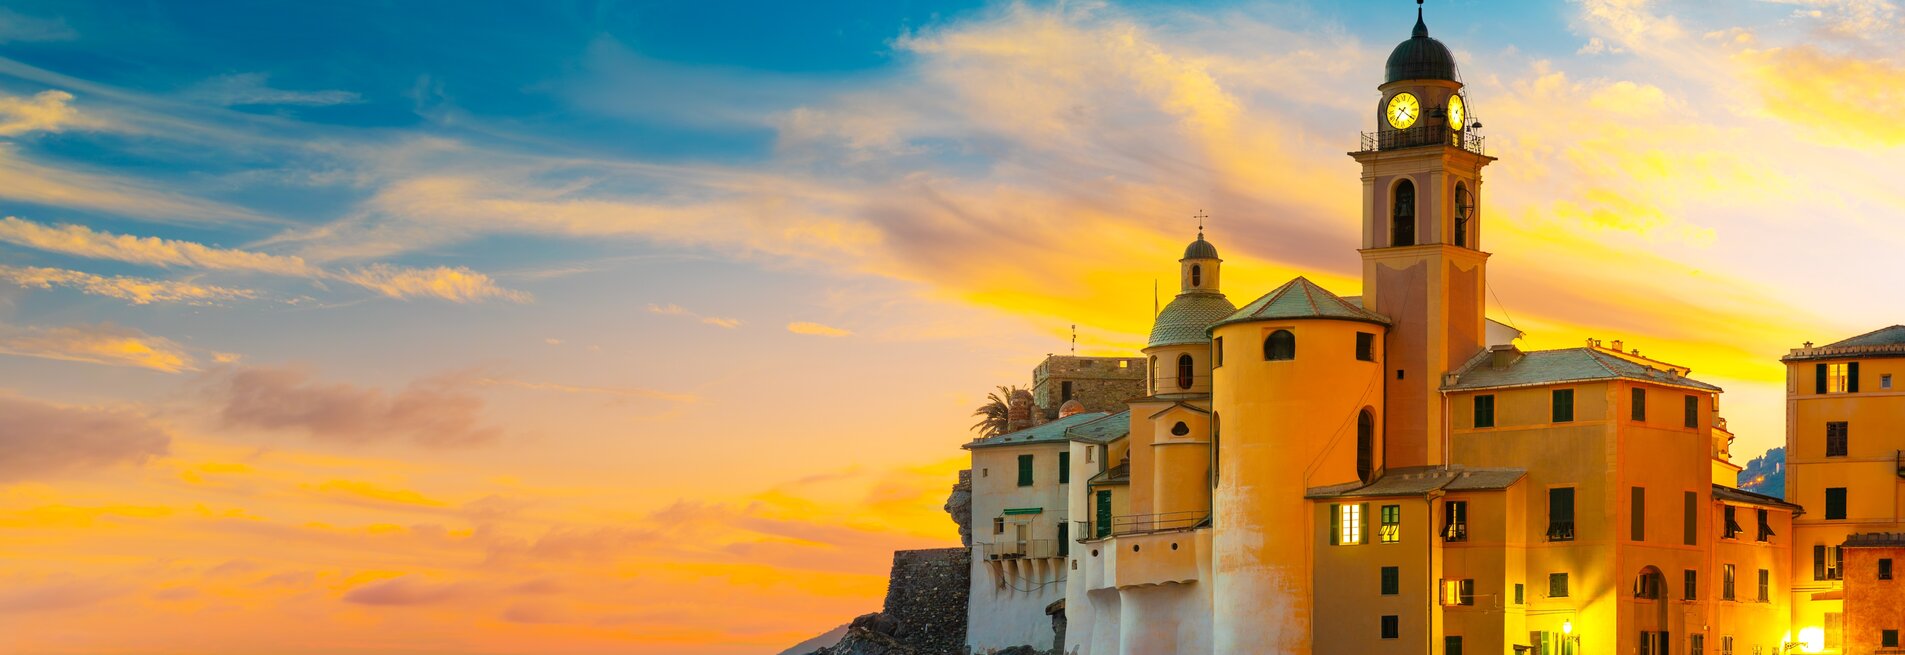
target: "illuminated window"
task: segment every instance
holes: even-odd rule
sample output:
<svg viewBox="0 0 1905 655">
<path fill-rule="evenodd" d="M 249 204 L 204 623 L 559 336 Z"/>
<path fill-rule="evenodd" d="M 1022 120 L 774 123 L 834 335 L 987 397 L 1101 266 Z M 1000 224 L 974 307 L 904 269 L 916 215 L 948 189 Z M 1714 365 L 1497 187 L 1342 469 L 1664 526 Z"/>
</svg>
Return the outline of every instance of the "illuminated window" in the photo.
<svg viewBox="0 0 1905 655">
<path fill-rule="evenodd" d="M 1340 507 L 1340 543 L 1345 544 L 1356 544 L 1362 542 L 1363 527 L 1361 511 L 1361 506 L 1356 504 L 1347 504 Z"/>
<path fill-rule="evenodd" d="M 1383 505 L 1381 509 L 1381 520 L 1379 536 L 1380 543 L 1398 543 L 1400 539 L 1400 505 Z"/>
<path fill-rule="evenodd" d="M 1821 394 L 1840 393 L 1858 393 L 1859 362 L 1849 362 L 1847 363 L 1831 364 L 1821 363 L 1815 365 L 1815 393 Z"/>
<path fill-rule="evenodd" d="M 1466 541 L 1466 501 L 1445 501 L 1444 506 L 1444 525 L 1443 536 L 1446 541 L 1455 542 Z"/>
<path fill-rule="evenodd" d="M 1842 567 L 1843 562 L 1841 549 L 1837 546 L 1829 546 L 1815 543 L 1813 552 L 1814 568 L 1814 580 L 1836 580 L 1841 579 Z"/>
<path fill-rule="evenodd" d="M 1467 606 L 1474 606 L 1474 579 L 1463 579 L 1461 580 L 1444 580 L 1442 584 L 1442 594 L 1441 601 L 1442 605 L 1454 606 L 1458 605 Z"/>
</svg>

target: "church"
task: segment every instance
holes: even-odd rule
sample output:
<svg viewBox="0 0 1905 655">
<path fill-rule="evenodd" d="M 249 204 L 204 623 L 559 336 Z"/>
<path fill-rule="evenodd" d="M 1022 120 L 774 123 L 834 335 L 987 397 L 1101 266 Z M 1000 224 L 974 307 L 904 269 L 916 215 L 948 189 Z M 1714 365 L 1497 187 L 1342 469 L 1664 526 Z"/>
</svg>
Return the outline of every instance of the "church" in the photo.
<svg viewBox="0 0 1905 655">
<path fill-rule="evenodd" d="M 1905 327 L 1791 353 L 1788 443 L 1788 501 L 1739 489 L 1718 387 L 1698 380 L 1690 369 L 1599 339 L 1570 349 L 1523 351 L 1513 343 L 1521 333 L 1484 317 L 1487 260 L 1481 171 L 1490 164 L 1451 51 L 1431 36 L 1419 10 L 1414 30 L 1388 57 L 1370 131 L 1351 155 L 1362 166 L 1361 295 L 1340 295 L 1299 276 L 1238 306 L 1225 291 L 1218 245 L 1200 232 L 1178 259 L 1180 293 L 1157 313 L 1141 359 L 1104 358 L 1107 367 L 1134 368 L 1132 397 L 1091 412 L 1074 399 L 1045 423 L 972 443 L 973 536 L 967 649 L 977 654 L 1052 638 L 1044 617 L 1063 613 L 1057 651 L 1074 655 L 1461 653 L 1767 655 L 1790 652 L 1849 652 L 1853 641 L 1897 649 L 1899 603 L 1892 601 L 1855 631 L 1845 580 L 1855 560 L 1890 584 L 1890 551 L 1905 549 L 1905 535 L 1860 535 L 1899 529 L 1905 481 L 1905 396 L 1891 396 L 1891 371 L 1905 361 Z M 1862 467 L 1846 463 L 1846 415 L 1864 432 Z M 1856 396 L 1860 358 L 1885 391 Z M 1878 598 L 1905 598 L 1905 589 L 1875 587 Z M 1851 520 L 1843 479 L 1856 482 Z"/>
</svg>

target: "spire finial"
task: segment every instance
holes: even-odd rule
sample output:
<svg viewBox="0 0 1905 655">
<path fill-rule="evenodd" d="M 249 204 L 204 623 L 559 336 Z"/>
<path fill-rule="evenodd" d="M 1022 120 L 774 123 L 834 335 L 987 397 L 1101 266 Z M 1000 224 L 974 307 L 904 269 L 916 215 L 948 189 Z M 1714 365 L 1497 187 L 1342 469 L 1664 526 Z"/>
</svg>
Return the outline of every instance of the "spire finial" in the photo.
<svg viewBox="0 0 1905 655">
<path fill-rule="evenodd" d="M 1418 20 L 1411 35 L 1416 38 L 1428 38 L 1428 30 L 1424 21 L 1423 14 L 1423 0 L 1417 0 L 1418 8 Z"/>
<path fill-rule="evenodd" d="M 1209 217 L 1201 208 L 1193 217 L 1197 219 L 1198 225 L 1198 238 L 1200 241 L 1204 239 L 1203 233 L 1204 229 L 1204 220 Z"/>
</svg>

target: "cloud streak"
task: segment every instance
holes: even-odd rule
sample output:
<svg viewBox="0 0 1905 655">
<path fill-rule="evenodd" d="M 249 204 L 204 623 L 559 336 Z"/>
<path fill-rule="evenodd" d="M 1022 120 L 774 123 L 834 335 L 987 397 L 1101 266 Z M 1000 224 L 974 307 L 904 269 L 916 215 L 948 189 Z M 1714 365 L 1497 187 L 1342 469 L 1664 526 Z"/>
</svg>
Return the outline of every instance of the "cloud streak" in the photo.
<svg viewBox="0 0 1905 655">
<path fill-rule="evenodd" d="M 168 453 L 171 438 L 163 429 L 146 418 L 126 411 L 63 406 L 0 393 L 0 415 L 7 418 L 0 425 L 0 475 L 0 484 L 32 479 L 53 479 L 75 471 L 127 464 L 135 465 Z"/>
<path fill-rule="evenodd" d="M 196 359 L 189 350 L 172 340 L 147 334 L 137 329 L 107 323 L 53 327 L 18 326 L 0 323 L 0 353 L 37 358 L 149 369 L 169 373 L 197 370 Z"/>
<path fill-rule="evenodd" d="M 493 442 L 503 434 L 500 429 L 482 425 L 480 419 L 485 401 L 465 390 L 461 381 L 450 379 L 422 380 L 396 392 L 341 383 L 316 382 L 311 374 L 301 370 L 273 368 L 244 368 L 226 375 L 219 385 L 220 415 L 226 426 L 298 431 L 320 441 L 349 444 L 362 444 L 399 439 L 427 447 L 467 447 Z"/>
<path fill-rule="evenodd" d="M 189 281 L 167 280 L 128 276 L 104 276 L 73 270 L 43 267 L 21 267 L 0 265 L 0 280 L 31 289 L 71 288 L 88 294 L 122 300 L 138 305 L 158 303 L 178 303 L 192 305 L 214 305 L 232 301 L 257 299 L 261 294 L 253 290 L 198 283 Z"/>
<path fill-rule="evenodd" d="M 660 305 L 651 303 L 646 306 L 647 311 L 654 314 L 670 316 L 680 316 L 694 319 L 702 323 L 728 329 L 739 327 L 742 323 L 740 319 L 708 316 L 704 316 L 675 304 Z"/>
</svg>

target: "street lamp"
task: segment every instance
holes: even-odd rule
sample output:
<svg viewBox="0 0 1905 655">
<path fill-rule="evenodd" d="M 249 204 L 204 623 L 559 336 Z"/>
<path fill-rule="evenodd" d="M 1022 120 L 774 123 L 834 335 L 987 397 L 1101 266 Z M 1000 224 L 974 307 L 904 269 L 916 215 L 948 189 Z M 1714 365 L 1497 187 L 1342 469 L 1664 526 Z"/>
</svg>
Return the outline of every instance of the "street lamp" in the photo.
<svg viewBox="0 0 1905 655">
<path fill-rule="evenodd" d="M 1573 626 L 1571 620 L 1564 620 L 1562 627 L 1562 631 L 1564 635 L 1571 635 Z"/>
</svg>

